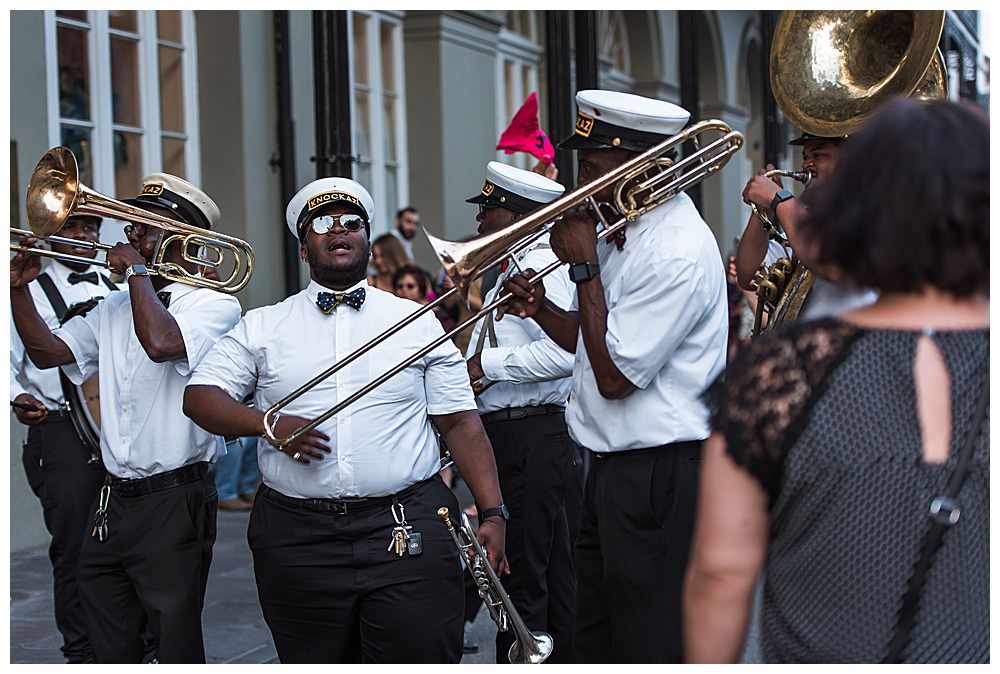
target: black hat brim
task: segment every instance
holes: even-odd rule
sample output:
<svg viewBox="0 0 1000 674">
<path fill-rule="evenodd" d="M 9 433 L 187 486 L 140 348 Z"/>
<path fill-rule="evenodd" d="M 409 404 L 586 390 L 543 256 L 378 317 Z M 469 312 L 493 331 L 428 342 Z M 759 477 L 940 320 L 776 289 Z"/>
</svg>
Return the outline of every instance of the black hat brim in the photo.
<svg viewBox="0 0 1000 674">
<path fill-rule="evenodd" d="M 576 133 L 574 133 L 558 143 L 556 147 L 559 149 L 576 150 L 587 150 L 608 149 L 613 147 L 612 145 L 585 137 Z"/>
<path fill-rule="evenodd" d="M 807 142 L 818 141 L 823 141 L 835 143 L 839 143 L 845 139 L 844 137 L 823 137 L 807 133 L 803 133 L 801 136 L 789 142 L 789 145 L 794 146 L 804 146 Z"/>
</svg>

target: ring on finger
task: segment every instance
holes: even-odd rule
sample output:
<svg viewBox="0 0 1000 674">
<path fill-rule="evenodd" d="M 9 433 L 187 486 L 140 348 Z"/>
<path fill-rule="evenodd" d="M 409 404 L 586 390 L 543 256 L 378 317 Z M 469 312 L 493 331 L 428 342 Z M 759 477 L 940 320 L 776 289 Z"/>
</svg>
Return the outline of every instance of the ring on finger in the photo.
<svg viewBox="0 0 1000 674">
<path fill-rule="evenodd" d="M 301 458 L 301 452 L 297 451 L 292 455 L 293 460 L 299 461 Z"/>
</svg>

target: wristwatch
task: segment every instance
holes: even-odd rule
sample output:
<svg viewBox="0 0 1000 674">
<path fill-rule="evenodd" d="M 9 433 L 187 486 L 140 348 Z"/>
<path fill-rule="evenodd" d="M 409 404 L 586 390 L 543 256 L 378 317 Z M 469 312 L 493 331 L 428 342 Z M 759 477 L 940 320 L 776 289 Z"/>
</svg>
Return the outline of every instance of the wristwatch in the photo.
<svg viewBox="0 0 1000 674">
<path fill-rule="evenodd" d="M 590 280 L 599 275 L 600 271 L 599 263 L 583 262 L 570 265 L 569 270 L 569 277 L 573 282 L 578 284 L 582 282 Z"/>
<path fill-rule="evenodd" d="M 505 522 L 508 521 L 510 516 L 507 508 L 503 503 L 499 507 L 482 510 L 478 512 L 478 517 L 480 525 L 488 518 L 498 516 L 502 518 Z"/>
<path fill-rule="evenodd" d="M 125 269 L 124 275 L 124 281 L 127 283 L 132 276 L 149 276 L 149 272 L 146 266 L 142 264 L 134 264 Z"/>
<path fill-rule="evenodd" d="M 794 196 L 788 189 L 781 189 L 775 195 L 770 205 L 771 212 L 776 216 L 777 214 L 777 205 L 785 201 L 794 197 Z"/>
</svg>

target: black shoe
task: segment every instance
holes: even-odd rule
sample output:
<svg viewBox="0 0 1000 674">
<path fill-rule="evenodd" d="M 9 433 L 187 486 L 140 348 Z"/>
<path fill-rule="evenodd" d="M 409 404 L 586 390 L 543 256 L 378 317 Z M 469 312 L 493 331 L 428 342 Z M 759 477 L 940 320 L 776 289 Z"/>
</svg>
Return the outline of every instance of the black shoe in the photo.
<svg viewBox="0 0 1000 674">
<path fill-rule="evenodd" d="M 463 645 L 463 654 L 473 654 L 479 652 L 479 645 L 471 642 L 465 641 Z"/>
</svg>

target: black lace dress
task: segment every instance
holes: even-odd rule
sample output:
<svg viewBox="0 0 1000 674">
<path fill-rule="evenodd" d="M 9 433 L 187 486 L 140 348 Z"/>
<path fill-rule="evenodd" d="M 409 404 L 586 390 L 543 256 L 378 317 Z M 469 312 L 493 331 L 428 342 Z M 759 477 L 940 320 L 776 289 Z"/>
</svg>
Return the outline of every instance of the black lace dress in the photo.
<svg viewBox="0 0 1000 674">
<path fill-rule="evenodd" d="M 745 349 L 707 393 L 714 429 L 725 436 L 729 456 L 758 480 L 770 497 L 770 537 L 764 577 L 761 635 L 763 658 L 769 662 L 878 662 L 885 656 L 909 575 L 919 554 L 931 499 L 944 491 L 958 452 L 969 432 L 989 354 L 989 330 L 939 332 L 932 334 L 951 376 L 952 436 L 949 461 L 941 466 L 924 463 L 913 372 L 916 345 L 921 332 L 861 328 L 836 319 L 823 319 L 766 335 Z M 910 644 L 902 655 L 907 662 L 987 662 L 989 658 L 989 422 L 987 414 L 960 497 L 961 519 L 947 534 L 927 578 Z"/>
</svg>

